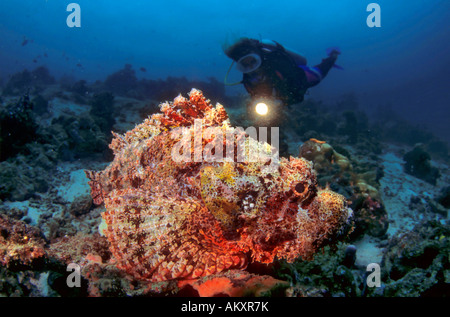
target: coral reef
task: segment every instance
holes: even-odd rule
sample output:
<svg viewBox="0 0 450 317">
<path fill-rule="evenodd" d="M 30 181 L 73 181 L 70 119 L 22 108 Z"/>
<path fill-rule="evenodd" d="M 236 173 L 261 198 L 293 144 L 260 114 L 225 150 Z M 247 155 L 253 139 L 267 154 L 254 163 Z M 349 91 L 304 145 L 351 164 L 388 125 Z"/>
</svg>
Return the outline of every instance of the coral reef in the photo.
<svg viewBox="0 0 450 317">
<path fill-rule="evenodd" d="M 405 162 L 404 168 L 406 172 L 423 180 L 433 185 L 436 185 L 436 181 L 440 176 L 439 170 L 435 167 L 431 166 L 430 162 L 431 158 L 429 154 L 424 150 L 422 146 L 419 145 L 414 147 L 414 149 L 406 153 L 403 158 Z"/>
<path fill-rule="evenodd" d="M 47 192 L 57 161 L 73 161 L 80 158 L 95 157 L 104 159 L 111 155 L 108 145 L 107 135 L 111 135 L 111 120 L 107 121 L 107 116 L 98 109 L 91 115 L 86 112 L 79 115 L 72 112 L 61 112 L 48 102 L 43 96 L 38 94 L 32 100 L 26 95 L 19 99 L 10 98 L 7 105 L 0 111 L 0 199 L 7 199 L 13 201 L 21 201 L 33 197 L 38 193 Z M 101 132 L 99 125 L 106 121 L 105 128 L 108 132 Z M 98 101 L 95 105 L 106 103 Z M 63 101 L 57 100 L 58 106 Z"/>
<path fill-rule="evenodd" d="M 5 160 L 10 157 L 15 155 L 23 149 L 24 145 L 36 139 L 37 135 L 37 126 L 33 112 L 33 105 L 30 101 L 28 95 L 24 95 L 20 100 L 13 104 L 8 105 L 4 110 L 0 112 L 0 162 Z"/>
<path fill-rule="evenodd" d="M 300 146 L 299 152 L 300 156 L 313 162 L 314 168 L 319 175 L 319 184 L 323 186 L 327 185 L 334 190 L 342 194 L 351 201 L 350 206 L 354 213 L 354 229 L 351 235 L 353 239 L 366 233 L 371 235 L 380 237 L 384 235 L 388 228 L 388 220 L 386 211 L 377 188 L 378 186 L 376 172 L 372 171 L 361 173 L 356 172 L 349 158 L 337 152 L 332 146 L 325 142 L 315 139 L 310 139 Z"/>
<path fill-rule="evenodd" d="M 111 93 L 107 92 L 103 92 L 98 94 L 95 94 L 91 102 L 91 109 L 90 114 L 102 131 L 110 137 L 110 132 L 115 121 L 113 114 L 114 97 Z"/>
<path fill-rule="evenodd" d="M 448 296 L 450 289 L 449 234 L 450 234 L 448 222 L 442 223 L 433 220 L 418 223 L 413 230 L 397 234 L 384 243 L 383 254 L 380 264 L 381 287 L 368 287 L 366 282 L 367 274 L 366 267 L 353 263 L 355 258 L 359 257 L 359 251 L 355 246 L 338 243 L 336 252 L 329 252 L 328 247 L 325 248 L 325 252 L 316 256 L 313 261 L 306 262 L 300 260 L 293 263 L 282 263 L 276 271 L 275 278 L 290 281 L 292 286 L 288 290 L 289 296 L 308 297 L 442 297 Z"/>
<path fill-rule="evenodd" d="M 40 233 L 36 228 L 29 226 L 22 221 L 12 219 L 4 215 L 0 214 L 0 264 L 11 269 L 22 269 L 25 267 L 30 267 L 37 264 L 37 262 L 43 259 L 45 255 L 45 252 L 44 248 L 45 242 Z"/>
<path fill-rule="evenodd" d="M 3 79 L 3 92 L 0 98 L 0 153 L 5 155 L 0 163 L 0 296 L 389 296 L 449 296 L 448 221 L 449 198 L 448 145 L 436 136 L 384 109 L 377 117 L 360 111 L 355 97 L 348 95 L 334 105 L 326 105 L 308 98 L 299 106 L 289 109 L 280 125 L 280 137 L 287 142 L 289 151 L 279 150 L 301 158 L 282 159 L 274 173 L 261 172 L 261 164 L 240 162 L 172 162 L 169 148 L 180 139 L 170 137 L 179 125 L 192 134 L 194 118 L 203 118 L 204 128 L 213 127 L 236 132 L 231 126 L 255 126 L 246 113 L 244 96 L 226 96 L 223 83 L 211 78 L 204 82 L 188 78 L 138 79 L 130 66 L 126 66 L 107 81 L 90 82 L 66 76 L 56 84 L 46 68 L 27 70 Z M 326 197 L 347 202 L 353 211 L 353 230 L 339 243 L 341 221 L 323 228 L 327 220 L 320 220 L 317 210 Z M 428 183 L 405 172 L 403 156 L 418 144 L 425 153 L 421 165 L 439 169 L 442 176 Z M 201 98 L 178 98 L 172 103 L 164 103 L 162 112 L 133 129 L 136 123 L 159 111 L 158 100 L 170 100 L 181 91 L 189 91 L 190 87 L 199 87 L 207 96 L 226 105 L 231 124 L 220 106 L 213 107 Z M 112 145 L 117 159 L 107 171 L 92 174 L 98 200 L 109 201 L 109 208 L 94 206 L 84 169 L 103 170 L 113 158 L 109 146 L 112 130 L 125 135 L 115 135 Z M 369 288 L 366 284 L 366 263 L 381 263 L 382 287 Z M 69 288 L 66 283 L 68 262 L 81 266 L 81 287 Z M 205 134 L 200 149 L 212 156 L 217 149 Z M 270 149 L 254 141 L 245 139 L 249 148 Z M 102 212 L 112 225 L 99 227 Z M 175 270 L 184 268 L 198 275 L 197 279 Z M 159 241 L 147 233 L 151 227 Z M 410 164 L 410 171 L 421 169 Z M 107 238 L 98 234 L 102 229 Z"/>
<path fill-rule="evenodd" d="M 383 237 L 387 232 L 389 225 L 389 221 L 387 212 L 380 198 L 372 198 L 371 196 L 355 195 L 356 196 L 350 205 L 355 214 L 355 228 L 351 235 L 352 239 L 364 234 L 368 234 L 374 237 Z"/>
<path fill-rule="evenodd" d="M 137 278 L 156 282 L 165 280 L 198 278 L 232 269 L 243 269 L 251 262 L 271 263 L 276 259 L 294 260 L 299 257 L 310 259 L 322 247 L 335 241 L 336 237 L 346 232 L 351 214 L 344 197 L 329 190 L 318 188 L 314 170 L 309 162 L 301 158 L 282 158 L 278 165 L 269 145 L 259 142 L 230 127 L 227 114 L 222 105 L 212 106 L 200 91 L 193 89 L 189 95 L 189 99 L 179 96 L 171 103 L 161 103 L 161 113 L 154 115 L 124 135 L 116 134 L 110 146 L 114 152 L 114 161 L 102 172 L 86 171 L 92 190 L 92 196 L 96 204 L 105 203 L 106 211 L 102 215 L 107 225 L 105 234 L 111 244 L 111 251 L 117 262 L 117 266 Z M 230 133 L 239 140 L 243 138 L 248 152 L 266 153 L 266 160 L 254 162 L 238 162 L 236 149 L 234 160 L 216 161 L 210 159 L 220 149 L 235 149 L 235 141 L 223 138 L 211 148 L 211 137 L 203 136 L 199 143 L 190 146 L 195 119 L 201 119 L 204 127 L 216 127 L 214 135 Z M 180 144 L 188 147 L 186 161 L 174 160 L 173 153 L 178 153 Z M 184 127 L 184 132 L 175 137 L 173 131 L 178 127 Z M 204 160 L 194 159 L 199 150 L 206 156 Z"/>
<path fill-rule="evenodd" d="M 352 264 L 347 257 L 353 257 L 357 256 L 357 251 L 354 247 L 339 243 L 334 252 L 330 252 L 329 247 L 326 247 L 323 253 L 317 255 L 313 261 L 306 262 L 300 260 L 293 263 L 282 263 L 276 271 L 275 277 L 280 279 L 290 281 L 291 287 L 287 290 L 288 296 L 295 297 L 360 297 L 366 295 L 364 287 L 365 282 L 364 277 L 364 271 Z"/>
<path fill-rule="evenodd" d="M 0 162 L 0 199 L 7 199 L 13 201 L 20 201 L 31 198 L 38 193 L 42 193 L 47 191 L 49 187 L 49 181 L 48 177 L 54 168 L 54 158 L 51 153 L 44 148 L 37 146 L 30 146 L 26 148 L 31 152 L 28 156 L 19 155 L 13 160 Z"/>
<path fill-rule="evenodd" d="M 382 147 L 380 143 L 379 131 L 375 132 L 367 114 L 363 111 L 358 109 L 358 105 L 355 97 L 351 95 L 345 95 L 338 101 L 335 106 L 327 105 L 312 99 L 306 99 L 301 106 L 290 108 L 283 124 L 288 129 L 289 133 L 297 136 L 297 140 L 299 139 L 305 142 L 311 138 L 315 138 L 321 140 L 327 140 L 336 147 L 339 144 L 345 146 L 352 145 L 358 152 L 367 156 L 380 154 Z M 291 149 L 291 153 L 297 153 Z"/>
<path fill-rule="evenodd" d="M 55 80 L 53 76 L 51 76 L 49 70 L 44 66 L 40 66 L 30 72 L 26 69 L 21 72 L 12 75 L 7 82 L 3 91 L 3 95 L 21 95 L 25 91 L 30 91 L 30 93 L 35 93 L 43 90 L 46 86 L 54 84 Z"/>
<path fill-rule="evenodd" d="M 48 111 L 48 102 L 42 95 L 38 94 L 37 94 L 31 101 L 33 105 L 32 109 L 35 114 L 39 116 L 40 115 L 46 114 Z"/>
<path fill-rule="evenodd" d="M 81 158 L 100 156 L 107 157 L 108 143 L 108 137 L 110 134 L 110 130 L 106 133 L 100 129 L 100 122 L 95 121 L 97 117 L 84 114 L 79 116 L 70 116 L 64 114 L 52 120 L 50 126 L 41 130 L 42 138 L 46 140 L 56 153 L 58 159 L 65 161 L 72 161 Z"/>
<path fill-rule="evenodd" d="M 334 168 L 334 166 L 341 172 L 351 171 L 351 164 L 348 158 L 334 150 L 332 146 L 323 141 L 318 140 L 312 137 L 311 139 L 302 144 L 299 150 L 300 154 L 299 155 L 304 158 L 314 162 L 314 168 L 318 173 L 325 174 Z"/>
<path fill-rule="evenodd" d="M 134 71 L 131 64 L 124 64 L 124 68 L 108 76 L 104 82 L 104 84 L 108 91 L 123 95 L 127 94 L 131 90 L 136 88 L 138 80 L 137 79 Z"/>
<path fill-rule="evenodd" d="M 170 76 L 165 79 L 138 79 L 136 73 L 131 64 L 125 64 L 121 69 L 108 76 L 103 83 L 100 83 L 87 87 L 85 82 L 81 81 L 70 85 L 70 90 L 77 93 L 81 98 L 86 91 L 96 91 L 97 93 L 106 91 L 112 93 L 117 96 L 124 96 L 134 98 L 140 100 L 148 99 L 155 100 L 170 100 L 181 91 L 187 91 L 192 87 L 197 87 L 208 95 L 216 100 L 229 103 L 230 99 L 225 93 L 225 85 L 220 81 L 213 77 L 207 78 L 207 81 L 197 80 L 192 80 L 185 77 L 174 77 Z"/>
<path fill-rule="evenodd" d="M 437 201 L 445 208 L 450 209 L 450 186 L 447 186 L 441 190 L 438 197 L 437 196 Z"/>
<path fill-rule="evenodd" d="M 72 263 L 77 263 L 81 266 L 90 259 L 98 258 L 100 262 L 105 262 L 110 259 L 111 255 L 108 249 L 108 243 L 105 238 L 100 236 L 98 233 L 90 235 L 82 233 L 77 233 L 76 235 L 68 237 L 61 237 L 54 240 L 47 250 L 48 256 L 57 259 L 63 263 L 67 264 Z"/>
<path fill-rule="evenodd" d="M 439 139 L 443 136 L 435 135 L 417 124 L 410 123 L 404 119 L 394 110 L 392 106 L 379 106 L 372 119 L 376 122 L 372 123 L 371 130 L 377 135 L 380 140 L 391 143 L 395 143 L 407 145 L 412 147 L 419 143 L 421 143 L 424 150 L 430 153 L 435 157 L 447 160 L 449 159 L 449 144 L 441 139 Z"/>
<path fill-rule="evenodd" d="M 436 221 L 430 221 L 417 224 L 413 230 L 393 237 L 389 242 L 382 262 L 383 266 L 381 272 L 384 273 L 382 277 L 386 284 L 383 294 L 385 296 L 418 297 L 419 296 L 444 296 L 450 294 L 450 245 L 449 241 L 450 231 L 448 224 L 444 225 Z"/>
</svg>

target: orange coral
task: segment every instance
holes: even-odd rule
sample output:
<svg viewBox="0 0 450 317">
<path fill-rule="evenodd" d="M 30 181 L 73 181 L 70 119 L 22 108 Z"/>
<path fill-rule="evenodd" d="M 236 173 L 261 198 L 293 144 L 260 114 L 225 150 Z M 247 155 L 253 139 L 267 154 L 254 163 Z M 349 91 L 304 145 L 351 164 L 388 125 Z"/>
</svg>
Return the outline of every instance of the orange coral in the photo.
<svg viewBox="0 0 450 317">
<path fill-rule="evenodd" d="M 116 134 L 110 146 L 114 150 L 115 160 L 102 172 L 86 171 L 96 204 L 105 203 L 106 211 L 102 215 L 107 225 L 105 234 L 111 245 L 110 249 L 117 262 L 117 266 L 139 279 L 155 281 L 195 279 L 233 269 L 243 269 L 251 262 L 271 263 L 277 258 L 284 258 L 291 262 L 298 257 L 309 258 L 345 226 L 351 213 L 343 196 L 318 189 L 315 173 L 310 162 L 302 158 L 281 159 L 273 170 L 266 167 L 275 162 L 275 157 L 269 155 L 269 160 L 259 162 L 237 161 L 236 139 L 244 141 L 246 148 L 244 152 L 260 151 L 270 154 L 270 146 L 246 137 L 237 129 L 231 128 L 225 108 L 219 104 L 213 107 L 200 91 L 193 89 L 189 95 L 189 99 L 179 96 L 171 103 L 164 103 L 160 106 L 162 113 L 156 114 L 124 135 Z M 195 139 L 195 119 L 200 119 L 204 128 L 214 127 L 222 134 L 232 133 L 237 137 L 233 139 L 223 138 L 214 151 L 234 149 L 234 161 L 217 161 L 195 160 L 198 149 L 203 153 L 211 149 L 210 138 Z M 194 147 L 188 147 L 187 160 L 179 162 L 173 159 L 172 152 L 182 136 L 174 137 L 173 131 L 180 127 L 185 127 L 188 137 L 184 140 L 188 146 L 194 134 Z"/>
<path fill-rule="evenodd" d="M 210 276 L 194 281 L 182 281 L 177 284 L 183 294 L 183 289 L 188 285 L 197 292 L 200 297 L 219 297 L 227 296 L 231 297 L 258 296 L 262 296 L 269 295 L 274 290 L 285 289 L 289 287 L 289 283 L 275 279 L 269 276 L 260 276 L 240 271 L 233 271 L 233 270 L 218 276 Z"/>
</svg>

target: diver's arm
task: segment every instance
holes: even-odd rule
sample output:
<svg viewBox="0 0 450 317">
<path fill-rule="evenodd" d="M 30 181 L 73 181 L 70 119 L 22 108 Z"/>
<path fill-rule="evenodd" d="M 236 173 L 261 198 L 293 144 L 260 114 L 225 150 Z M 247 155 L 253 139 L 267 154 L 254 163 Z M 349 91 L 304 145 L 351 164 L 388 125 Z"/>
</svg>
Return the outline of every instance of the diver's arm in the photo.
<svg viewBox="0 0 450 317">
<path fill-rule="evenodd" d="M 328 57 L 321 60 L 323 62 L 313 67 L 319 70 L 322 76 L 322 79 L 327 75 L 329 71 L 334 65 L 337 59 L 337 55 L 335 54 L 333 54 Z"/>
<path fill-rule="evenodd" d="M 320 71 L 322 79 L 327 75 L 330 69 L 334 66 L 338 56 L 341 52 L 337 49 L 333 49 L 329 53 L 327 58 L 322 59 L 322 62 L 314 67 L 316 69 Z"/>
</svg>

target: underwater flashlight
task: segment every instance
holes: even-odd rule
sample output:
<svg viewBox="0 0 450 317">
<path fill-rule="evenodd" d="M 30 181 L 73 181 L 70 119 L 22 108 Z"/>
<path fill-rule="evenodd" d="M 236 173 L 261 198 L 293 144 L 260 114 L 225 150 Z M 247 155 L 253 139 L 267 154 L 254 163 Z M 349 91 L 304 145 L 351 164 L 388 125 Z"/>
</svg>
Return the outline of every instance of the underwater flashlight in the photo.
<svg viewBox="0 0 450 317">
<path fill-rule="evenodd" d="M 268 107 L 266 103 L 261 102 L 257 104 L 256 105 L 255 110 L 257 114 L 265 116 L 268 112 Z"/>
<path fill-rule="evenodd" d="M 251 99 L 247 102 L 247 114 L 249 119 L 254 126 L 276 126 L 280 124 L 279 120 L 278 120 L 283 112 L 282 108 L 282 104 L 279 100 L 269 97 L 263 96 Z"/>
</svg>

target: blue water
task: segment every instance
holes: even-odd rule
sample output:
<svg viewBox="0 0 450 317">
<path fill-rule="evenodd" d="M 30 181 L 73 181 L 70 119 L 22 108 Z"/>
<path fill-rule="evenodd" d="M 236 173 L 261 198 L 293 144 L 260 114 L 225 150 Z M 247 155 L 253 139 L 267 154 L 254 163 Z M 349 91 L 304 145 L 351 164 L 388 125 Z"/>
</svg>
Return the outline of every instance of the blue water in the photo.
<svg viewBox="0 0 450 317">
<path fill-rule="evenodd" d="M 346 70 L 333 69 L 322 83 L 310 90 L 310 97 L 331 103 L 344 93 L 355 93 L 362 107 L 368 110 L 382 104 L 391 104 L 393 108 L 407 119 L 427 127 L 446 140 L 450 140 L 449 73 L 450 75 L 449 39 L 450 1 L 405 0 L 378 0 L 381 10 L 381 27 L 369 28 L 366 23 L 367 5 L 373 1 L 357 0 L 321 0 L 311 1 L 289 0 L 267 1 L 263 0 L 191 1 L 178 0 L 166 1 L 78 0 L 81 10 L 81 28 L 69 28 L 66 23 L 68 0 L 1 0 L 0 6 L 0 77 L 5 81 L 9 75 L 26 68 L 30 70 L 40 65 L 46 65 L 54 76 L 70 75 L 90 81 L 101 80 L 127 63 L 132 64 L 139 78 L 165 78 L 169 76 L 185 76 L 190 79 L 201 79 L 212 77 L 222 80 L 231 62 L 222 51 L 222 45 L 240 36 L 272 39 L 303 54 L 312 65 L 320 62 L 329 46 L 338 46 L 343 51 L 337 62 Z M 236 70 L 230 74 L 231 81 L 240 79 L 240 74 Z M 245 91 L 240 86 L 228 89 L 231 94 Z M 147 71 L 138 71 L 143 66 Z"/>
</svg>

